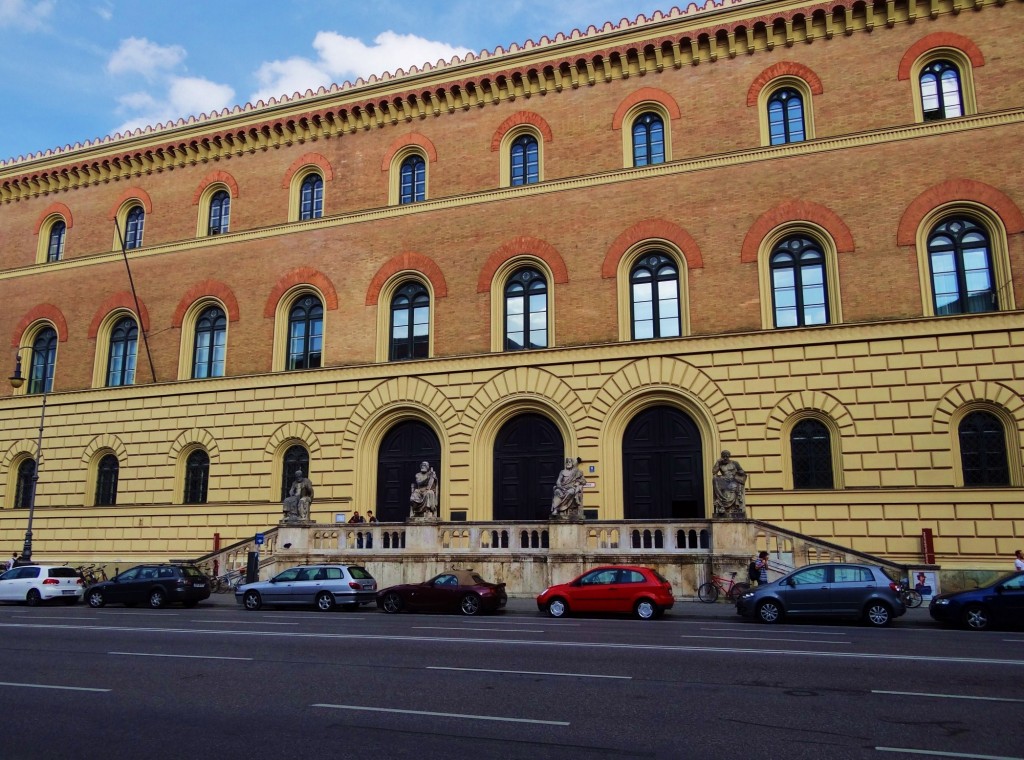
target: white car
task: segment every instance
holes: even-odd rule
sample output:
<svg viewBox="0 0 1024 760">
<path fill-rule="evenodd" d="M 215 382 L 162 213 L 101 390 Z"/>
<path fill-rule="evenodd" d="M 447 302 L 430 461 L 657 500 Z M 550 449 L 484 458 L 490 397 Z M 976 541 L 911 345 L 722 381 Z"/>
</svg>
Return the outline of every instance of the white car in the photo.
<svg viewBox="0 0 1024 760">
<path fill-rule="evenodd" d="M 9 602 L 23 602 L 33 607 L 44 601 L 59 599 L 70 605 L 75 604 L 82 598 L 84 589 L 81 577 L 74 568 L 65 566 L 29 565 L 12 568 L 0 576 L 0 601 Z"/>
</svg>

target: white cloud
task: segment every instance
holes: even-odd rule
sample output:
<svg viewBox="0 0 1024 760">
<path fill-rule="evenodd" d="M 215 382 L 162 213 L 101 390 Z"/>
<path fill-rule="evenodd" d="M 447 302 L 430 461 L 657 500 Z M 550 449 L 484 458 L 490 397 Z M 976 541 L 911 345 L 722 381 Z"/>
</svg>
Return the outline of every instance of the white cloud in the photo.
<svg viewBox="0 0 1024 760">
<path fill-rule="evenodd" d="M 13 27 L 25 30 L 33 30 L 42 28 L 53 10 L 56 0 L 42 0 L 33 3 L 26 0 L 0 0 L 0 28 L 7 27 Z"/>
<path fill-rule="evenodd" d="M 132 113 L 115 131 L 124 132 L 190 116 L 196 116 L 231 106 L 235 103 L 235 92 L 230 86 L 219 84 L 203 78 L 177 76 L 168 78 L 166 93 L 161 97 L 155 97 L 147 92 L 130 93 L 119 98 L 121 113 Z"/>
<path fill-rule="evenodd" d="M 159 71 L 172 69 L 182 62 L 187 55 L 185 49 L 178 45 L 162 46 L 143 38 L 132 37 L 122 40 L 120 47 L 111 56 L 107 64 L 107 71 L 112 74 L 127 74 L 136 73 L 152 79 Z"/>
</svg>

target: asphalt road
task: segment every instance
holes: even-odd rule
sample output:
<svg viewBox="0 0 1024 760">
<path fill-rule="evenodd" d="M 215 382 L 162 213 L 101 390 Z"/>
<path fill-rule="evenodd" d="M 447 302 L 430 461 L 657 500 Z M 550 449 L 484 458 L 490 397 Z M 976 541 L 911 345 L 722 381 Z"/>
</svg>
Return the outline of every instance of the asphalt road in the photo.
<svg viewBox="0 0 1024 760">
<path fill-rule="evenodd" d="M 231 597 L 218 597 L 192 610 L 0 606 L 0 759 L 165 758 L 494 758 L 902 758 L 923 757 L 1024 758 L 1024 631 L 967 632 L 931 626 L 920 609 L 883 631 L 845 624 L 785 623 L 774 627 L 742 620 L 726 605 L 680 604 L 662 620 L 646 622 L 608 617 L 553 620 L 539 614 L 531 601 L 513 601 L 506 613 L 481 618 L 343 611 L 264 610 L 250 614 L 233 605 Z"/>
</svg>

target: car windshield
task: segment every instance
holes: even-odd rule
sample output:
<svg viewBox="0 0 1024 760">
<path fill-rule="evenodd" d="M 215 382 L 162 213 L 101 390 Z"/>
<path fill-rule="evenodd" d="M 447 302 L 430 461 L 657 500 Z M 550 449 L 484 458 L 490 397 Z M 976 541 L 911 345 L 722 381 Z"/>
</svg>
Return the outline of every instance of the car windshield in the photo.
<svg viewBox="0 0 1024 760">
<path fill-rule="evenodd" d="M 994 587 L 1000 585 L 1006 584 L 1015 578 L 1019 576 L 1024 580 L 1024 576 L 1020 576 L 1019 572 L 1014 572 L 1006 575 L 1002 577 L 990 585 L 990 587 Z M 1014 585 L 1015 588 L 1019 586 Z"/>
<path fill-rule="evenodd" d="M 188 577 L 193 578 L 202 578 L 203 574 L 198 568 L 191 566 L 184 566 L 180 568 L 183 574 Z"/>
<path fill-rule="evenodd" d="M 361 566 L 349 566 L 348 570 L 352 578 L 361 580 L 366 579 L 372 580 L 372 576 Z"/>
</svg>

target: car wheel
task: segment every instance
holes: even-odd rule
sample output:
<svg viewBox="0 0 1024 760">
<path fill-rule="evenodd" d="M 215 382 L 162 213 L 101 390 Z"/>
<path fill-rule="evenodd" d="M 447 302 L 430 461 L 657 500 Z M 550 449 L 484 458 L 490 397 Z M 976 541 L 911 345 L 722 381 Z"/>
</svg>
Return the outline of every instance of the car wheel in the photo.
<svg viewBox="0 0 1024 760">
<path fill-rule="evenodd" d="M 26 604 L 31 607 L 35 607 L 40 605 L 42 601 L 41 595 L 37 589 L 30 589 L 27 594 L 26 599 Z"/>
<path fill-rule="evenodd" d="M 87 601 L 90 607 L 95 608 L 102 608 L 105 604 L 105 598 L 103 592 L 99 590 L 90 590 L 87 594 Z"/>
<path fill-rule="evenodd" d="M 775 600 L 765 600 L 760 603 L 757 608 L 757 613 L 758 617 L 762 622 L 772 624 L 779 622 L 782 618 L 784 613 L 780 605 Z"/>
<path fill-rule="evenodd" d="M 157 588 L 151 590 L 148 597 L 148 604 L 153 609 L 159 609 L 165 606 L 166 602 L 166 593 L 161 589 Z"/>
<path fill-rule="evenodd" d="M 243 600 L 243 605 L 246 610 L 253 611 L 259 610 L 262 606 L 262 600 L 260 594 L 254 590 L 248 590 L 244 593 Z"/>
<path fill-rule="evenodd" d="M 460 600 L 460 610 L 463 615 L 470 616 L 476 615 L 480 612 L 482 605 L 480 597 L 475 594 L 467 594 Z"/>
<path fill-rule="evenodd" d="M 656 604 L 649 599 L 639 599 L 634 606 L 634 613 L 636 617 L 642 620 L 649 620 L 657 616 L 658 608 Z"/>
<path fill-rule="evenodd" d="M 890 608 L 887 604 L 880 602 L 870 602 L 865 610 L 864 619 L 870 625 L 876 627 L 887 627 L 892 621 L 892 612 Z"/>
<path fill-rule="evenodd" d="M 560 597 L 556 597 L 549 602 L 547 606 L 547 612 L 550 617 L 557 618 L 563 618 L 569 614 L 569 607 L 566 601 Z"/>
<path fill-rule="evenodd" d="M 964 626 L 971 630 L 985 630 L 990 626 L 991 622 L 990 616 L 986 608 L 979 604 L 971 604 L 965 609 L 963 618 Z"/>
<path fill-rule="evenodd" d="M 714 584 L 707 582 L 698 587 L 698 596 L 701 602 L 712 603 L 718 600 L 719 590 Z"/>
<path fill-rule="evenodd" d="M 397 592 L 389 592 L 384 595 L 382 599 L 382 609 L 387 613 L 397 613 L 401 611 L 403 604 L 401 597 Z"/>
<path fill-rule="evenodd" d="M 334 595 L 329 592 L 322 592 L 315 598 L 315 606 L 318 611 L 330 611 L 335 605 Z"/>
</svg>

